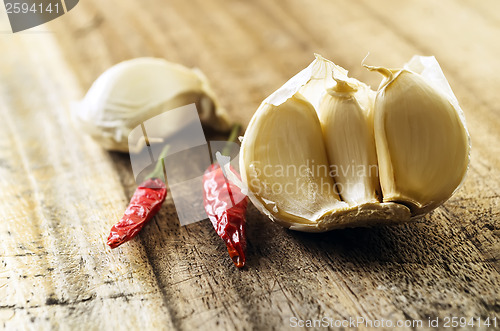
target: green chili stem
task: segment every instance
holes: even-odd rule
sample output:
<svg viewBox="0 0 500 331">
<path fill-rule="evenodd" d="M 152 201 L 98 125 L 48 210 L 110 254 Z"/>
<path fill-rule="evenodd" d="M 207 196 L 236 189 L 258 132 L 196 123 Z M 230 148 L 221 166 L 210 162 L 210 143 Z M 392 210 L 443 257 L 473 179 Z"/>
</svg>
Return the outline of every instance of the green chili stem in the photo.
<svg viewBox="0 0 500 331">
<path fill-rule="evenodd" d="M 230 156 L 231 148 L 231 143 L 235 141 L 237 138 L 241 130 L 241 125 L 239 124 L 235 124 L 232 129 L 229 137 L 224 148 L 223 149 L 221 154 L 226 156 Z"/>
<path fill-rule="evenodd" d="M 169 145 L 165 145 L 160 154 L 157 162 L 153 171 L 147 175 L 144 179 L 157 178 L 161 178 L 162 174 L 163 175 L 165 176 L 164 180 L 166 181 L 165 170 L 164 163 L 164 159 L 167 155 L 170 146 Z"/>
</svg>

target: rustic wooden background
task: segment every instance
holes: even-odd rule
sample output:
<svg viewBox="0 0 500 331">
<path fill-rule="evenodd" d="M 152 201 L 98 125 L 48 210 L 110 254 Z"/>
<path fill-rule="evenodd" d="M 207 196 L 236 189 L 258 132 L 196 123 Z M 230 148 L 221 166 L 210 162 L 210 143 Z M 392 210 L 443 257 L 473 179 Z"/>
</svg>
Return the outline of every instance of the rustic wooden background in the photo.
<svg viewBox="0 0 500 331">
<path fill-rule="evenodd" d="M 0 16 L 0 327 L 7 329 L 121 330 L 130 329 L 209 329 L 289 329 L 291 316 L 303 319 L 364 317 L 373 320 L 423 320 L 450 317 L 500 318 L 500 130 L 500 3 L 496 0 L 414 0 L 410 1 L 246 0 L 143 0 L 82 0 L 71 12 L 46 25 L 13 36 L 2 8 Z M 221 100 L 235 120 L 247 124 L 260 101 L 313 60 L 314 51 L 349 69 L 352 75 L 377 87 L 380 77 L 361 68 L 360 61 L 370 52 L 368 63 L 399 67 L 415 54 L 436 55 L 465 111 L 472 139 L 471 165 L 464 186 L 447 203 L 416 223 L 399 226 L 344 230 L 321 234 L 296 233 L 272 224 L 251 207 L 248 214 L 248 268 L 237 271 L 208 220 L 180 228 L 170 197 L 158 215 L 135 240 L 112 252 L 104 243 L 110 226 L 120 218 L 135 187 L 127 154 L 108 153 L 70 125 L 70 104 L 81 98 L 100 73 L 117 62 L 139 56 L 155 56 L 203 69 Z"/>
</svg>

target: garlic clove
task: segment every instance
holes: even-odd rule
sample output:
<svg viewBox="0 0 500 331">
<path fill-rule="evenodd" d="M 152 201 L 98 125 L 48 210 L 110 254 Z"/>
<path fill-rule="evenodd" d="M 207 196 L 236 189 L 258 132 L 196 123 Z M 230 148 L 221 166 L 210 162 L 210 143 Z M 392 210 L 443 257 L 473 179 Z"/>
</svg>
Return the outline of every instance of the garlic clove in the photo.
<svg viewBox="0 0 500 331">
<path fill-rule="evenodd" d="M 319 218 L 333 209 L 348 207 L 346 203 L 340 201 L 334 187 L 334 181 L 329 175 L 329 168 L 322 137 L 320 123 L 313 106 L 297 92 L 294 96 L 277 106 L 264 102 L 257 111 L 249 125 L 245 134 L 240 153 L 240 169 L 243 180 L 261 205 L 265 207 L 277 220 L 281 219 L 296 224 L 315 224 Z"/>
<path fill-rule="evenodd" d="M 409 206 L 413 215 L 423 214 L 437 207 L 450 197 L 462 181 L 468 168 L 470 147 L 468 133 L 459 109 L 455 107 L 447 96 L 426 81 L 420 74 L 407 70 L 390 70 L 378 67 L 368 67 L 381 73 L 386 77 L 377 93 L 374 108 L 374 118 L 375 138 L 379 167 L 380 179 L 384 202 L 393 201 Z"/>
<path fill-rule="evenodd" d="M 168 110 L 194 103 L 196 104 L 202 124 L 223 131 L 228 130 L 230 126 L 226 112 L 220 106 L 205 76 L 198 69 L 191 69 L 162 59 L 152 58 L 138 58 L 122 62 L 108 69 L 95 81 L 82 101 L 77 105 L 73 115 L 76 125 L 96 139 L 105 149 L 127 152 L 130 146 L 134 146 L 129 152 L 139 152 L 145 144 L 144 137 L 130 137 L 136 141 L 128 141 L 129 135 L 133 129 L 145 121 Z M 187 124 L 181 118 L 171 123 L 161 123 L 148 129 L 149 139 L 153 141 L 161 141 L 181 129 Z"/>
<path fill-rule="evenodd" d="M 336 85 L 328 90 L 321 103 L 319 113 L 329 161 L 336 184 L 343 201 L 348 202 L 350 206 L 358 205 L 371 202 L 379 202 L 381 196 L 378 175 L 378 168 L 373 129 L 373 118 L 371 103 L 367 104 L 368 108 L 362 107 L 358 101 L 357 95 L 364 94 L 365 99 L 373 98 L 374 92 L 363 86 L 355 86 L 342 80 L 337 80 Z"/>
</svg>

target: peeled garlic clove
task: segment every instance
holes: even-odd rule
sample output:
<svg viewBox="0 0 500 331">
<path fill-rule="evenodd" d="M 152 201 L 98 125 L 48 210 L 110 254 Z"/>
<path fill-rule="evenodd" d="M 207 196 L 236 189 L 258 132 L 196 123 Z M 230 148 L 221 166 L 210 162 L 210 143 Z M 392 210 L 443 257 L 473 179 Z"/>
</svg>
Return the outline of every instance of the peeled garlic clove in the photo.
<svg viewBox="0 0 500 331">
<path fill-rule="evenodd" d="M 76 124 L 100 143 L 105 149 L 127 152 L 131 146 L 130 152 L 139 152 L 145 144 L 144 137 L 131 137 L 134 141 L 128 142 L 130 132 L 144 121 L 171 109 L 194 103 L 196 104 L 202 124 L 223 131 L 229 129 L 230 125 L 226 113 L 219 105 L 205 76 L 198 69 L 190 69 L 178 64 L 155 58 L 139 58 L 122 62 L 105 71 L 94 83 L 84 98 L 77 106 L 73 114 Z M 181 116 L 169 123 L 156 123 L 148 128 L 148 138 L 152 141 L 161 141 L 188 124 Z"/>
<path fill-rule="evenodd" d="M 401 203 L 410 207 L 413 215 L 423 214 L 437 207 L 450 197 L 462 181 L 468 168 L 470 147 L 468 133 L 460 109 L 453 105 L 449 97 L 427 82 L 420 74 L 407 70 L 390 70 L 378 67 L 367 67 L 383 74 L 385 78 L 377 94 L 374 109 L 374 124 L 380 179 L 384 202 L 389 201 Z"/>
<path fill-rule="evenodd" d="M 329 175 L 329 168 L 321 133 L 321 127 L 314 107 L 297 92 L 294 96 L 277 106 L 265 103 L 257 111 L 247 129 L 240 153 L 240 170 L 242 174 L 243 181 L 247 183 L 249 189 L 262 205 L 278 220 L 287 220 L 294 223 L 306 223 L 315 224 L 319 218 L 333 209 L 348 207 L 345 203 L 340 201 L 334 187 L 334 181 Z"/>
<path fill-rule="evenodd" d="M 375 93 L 361 85 L 355 86 L 342 80 L 337 80 L 336 85 L 327 90 L 320 105 L 319 111 L 323 134 L 329 161 L 336 184 L 343 201 L 347 202 L 351 206 L 359 205 L 365 203 L 375 203 L 380 201 L 380 186 L 378 176 L 378 169 L 373 128 L 372 102 L 362 107 L 357 98 L 358 93 L 364 94 L 365 99 L 373 99 Z"/>
</svg>

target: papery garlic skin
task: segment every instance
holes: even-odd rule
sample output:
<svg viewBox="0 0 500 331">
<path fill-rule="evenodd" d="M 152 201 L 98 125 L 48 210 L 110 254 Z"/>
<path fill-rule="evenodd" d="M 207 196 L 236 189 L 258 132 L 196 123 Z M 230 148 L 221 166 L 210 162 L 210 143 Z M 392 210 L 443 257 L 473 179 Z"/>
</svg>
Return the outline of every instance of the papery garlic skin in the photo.
<svg viewBox="0 0 500 331">
<path fill-rule="evenodd" d="M 189 68 L 157 58 L 137 58 L 122 62 L 108 69 L 95 81 L 82 101 L 77 105 L 73 115 L 76 124 L 95 139 L 106 149 L 125 152 L 139 152 L 145 144 L 144 137 L 131 137 L 138 140 L 133 142 L 128 142 L 129 132 L 146 120 L 171 109 L 195 103 L 202 123 L 215 129 L 223 131 L 228 130 L 230 125 L 226 112 L 220 106 L 205 76 L 198 70 Z M 171 123 L 158 123 L 147 128 L 150 141 L 160 141 L 181 129 L 188 124 L 180 117 Z"/>
<path fill-rule="evenodd" d="M 390 70 L 382 68 L 372 68 L 387 76 L 377 93 L 374 108 L 374 123 L 380 178 L 384 202 L 392 201 L 402 203 L 410 207 L 413 215 L 423 214 L 437 207 L 450 197 L 462 181 L 468 168 L 470 147 L 468 133 L 460 113 L 450 101 L 448 97 L 430 84 L 420 75 L 408 70 Z"/>
<path fill-rule="evenodd" d="M 320 118 L 326 148 L 330 165 L 335 167 L 333 174 L 338 189 L 343 201 L 348 202 L 350 206 L 358 205 L 371 202 L 373 203 L 381 201 L 380 185 L 378 175 L 378 168 L 373 129 L 373 115 L 372 111 L 374 92 L 362 86 L 355 86 L 339 79 L 334 87 L 330 88 L 324 96 L 319 108 Z M 367 94 L 362 96 L 373 101 L 362 107 L 357 98 L 358 94 Z"/>
</svg>

